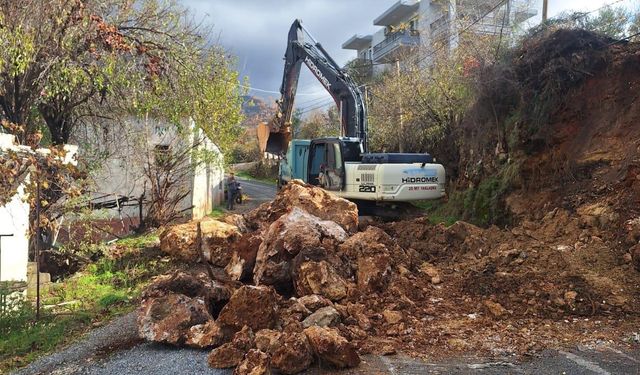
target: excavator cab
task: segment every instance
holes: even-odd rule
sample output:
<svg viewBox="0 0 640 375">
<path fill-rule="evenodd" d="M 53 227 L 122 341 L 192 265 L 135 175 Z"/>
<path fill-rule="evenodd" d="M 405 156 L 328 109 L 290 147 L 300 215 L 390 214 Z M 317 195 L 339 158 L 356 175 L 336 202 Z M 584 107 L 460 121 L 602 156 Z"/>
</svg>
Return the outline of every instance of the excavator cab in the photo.
<svg viewBox="0 0 640 375">
<path fill-rule="evenodd" d="M 308 183 L 318 186 L 330 191 L 338 191 L 343 190 L 346 184 L 345 171 L 345 162 L 350 161 L 360 161 L 362 151 L 362 147 L 360 141 L 356 139 L 342 138 L 324 138 L 312 140 L 309 148 L 308 173 Z"/>
<path fill-rule="evenodd" d="M 308 182 L 314 185 L 319 186 L 327 190 L 334 191 L 338 191 L 342 189 L 344 185 L 344 163 L 342 157 L 340 142 L 338 139 L 318 139 L 312 141 L 310 145 L 309 163 L 308 172 L 309 170 Z"/>
</svg>

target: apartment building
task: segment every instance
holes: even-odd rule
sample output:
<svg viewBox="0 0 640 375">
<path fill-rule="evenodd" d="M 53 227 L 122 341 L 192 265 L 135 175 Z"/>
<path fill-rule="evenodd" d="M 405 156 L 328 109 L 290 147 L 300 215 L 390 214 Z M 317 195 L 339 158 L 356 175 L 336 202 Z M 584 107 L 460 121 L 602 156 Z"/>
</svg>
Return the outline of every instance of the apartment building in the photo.
<svg viewBox="0 0 640 375">
<path fill-rule="evenodd" d="M 342 48 L 357 51 L 357 60 L 365 66 L 370 65 L 372 70 L 382 70 L 388 64 L 405 59 L 420 48 L 424 49 L 426 56 L 435 55 L 434 51 L 452 51 L 457 47 L 461 34 L 470 35 L 476 34 L 493 35 L 512 32 L 515 28 L 536 16 L 540 0 L 472 0 L 399 0 L 374 20 L 373 24 L 381 28 L 371 35 L 354 35 L 342 44 Z M 433 58 L 426 58 L 425 63 L 430 64 Z"/>
</svg>

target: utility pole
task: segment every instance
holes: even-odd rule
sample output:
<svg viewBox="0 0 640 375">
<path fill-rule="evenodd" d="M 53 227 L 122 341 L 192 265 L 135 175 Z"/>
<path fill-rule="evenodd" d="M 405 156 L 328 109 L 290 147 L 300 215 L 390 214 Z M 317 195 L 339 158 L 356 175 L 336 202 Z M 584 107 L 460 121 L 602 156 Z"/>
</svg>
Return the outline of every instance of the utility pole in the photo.
<svg viewBox="0 0 640 375">
<path fill-rule="evenodd" d="M 41 203 L 41 192 L 39 176 L 37 166 L 35 170 L 36 188 L 36 212 L 35 223 L 36 227 L 35 230 L 35 243 L 36 277 L 36 320 L 39 320 L 40 316 L 40 248 L 40 242 L 41 230 L 40 225 Z"/>
<path fill-rule="evenodd" d="M 404 152 L 404 128 L 403 117 L 402 104 L 400 98 L 401 97 L 398 97 L 399 119 L 399 135 L 398 140 L 399 148 L 399 152 L 402 153 Z M 399 59 L 397 60 L 396 61 L 396 67 L 398 83 L 398 88 L 400 85 L 399 86 L 400 72 L 400 63 Z"/>
<path fill-rule="evenodd" d="M 548 18 L 548 0 L 543 0 L 542 18 L 542 22 L 546 22 Z"/>
</svg>

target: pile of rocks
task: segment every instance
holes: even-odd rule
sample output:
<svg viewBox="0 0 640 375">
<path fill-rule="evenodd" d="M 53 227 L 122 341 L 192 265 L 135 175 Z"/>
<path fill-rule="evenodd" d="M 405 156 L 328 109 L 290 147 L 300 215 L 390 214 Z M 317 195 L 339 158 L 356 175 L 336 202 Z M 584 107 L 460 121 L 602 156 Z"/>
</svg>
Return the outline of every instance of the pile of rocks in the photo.
<svg viewBox="0 0 640 375">
<path fill-rule="evenodd" d="M 161 235 L 161 249 L 172 256 L 191 262 L 206 261 L 217 272 L 182 272 L 157 278 L 144 292 L 138 320 L 140 336 L 147 340 L 181 346 L 212 349 L 208 359 L 209 365 L 215 368 L 235 367 L 238 374 L 263 374 L 275 369 L 284 374 L 294 374 L 305 370 L 315 362 L 337 368 L 358 366 L 360 359 L 356 346 L 349 341 L 353 334 L 346 328 L 350 323 L 362 338 L 371 325 L 359 306 L 345 303 L 351 295 L 385 287 L 389 280 L 393 263 L 390 253 L 393 242 L 382 230 L 375 228 L 353 235 L 358 227 L 358 211 L 354 204 L 317 188 L 295 181 L 281 190 L 274 201 L 265 204 L 245 216 L 231 215 L 221 221 L 210 219 L 178 225 L 165 230 Z"/>
<path fill-rule="evenodd" d="M 363 353 L 392 354 L 398 351 L 414 356 L 441 355 L 445 353 L 494 352 L 529 353 L 573 340 L 587 343 L 590 337 L 623 337 L 624 327 L 603 332 L 602 320 L 615 323 L 621 318 L 634 329 L 637 297 L 628 285 L 639 285 L 640 277 L 631 264 L 640 256 L 629 250 L 622 263 L 593 229 L 565 210 L 553 210 L 538 225 L 526 222 L 507 231 L 494 227 L 483 229 L 461 221 L 449 226 L 431 224 L 426 218 L 388 223 L 359 222 L 356 205 L 315 187 L 294 181 L 281 190 L 273 202 L 266 203 L 244 216 L 231 215 L 219 220 L 210 219 L 169 227 L 161 236 L 161 249 L 172 256 L 190 262 L 189 271 L 160 277 L 145 290 L 139 316 L 140 336 L 154 342 L 210 349 L 209 364 L 217 368 L 236 367 L 237 374 L 265 374 L 274 369 L 285 374 L 299 373 L 315 363 L 338 368 L 357 366 Z M 626 222 L 629 243 L 637 243 L 640 220 Z M 567 327 L 566 320 L 589 316 L 581 325 Z"/>
</svg>

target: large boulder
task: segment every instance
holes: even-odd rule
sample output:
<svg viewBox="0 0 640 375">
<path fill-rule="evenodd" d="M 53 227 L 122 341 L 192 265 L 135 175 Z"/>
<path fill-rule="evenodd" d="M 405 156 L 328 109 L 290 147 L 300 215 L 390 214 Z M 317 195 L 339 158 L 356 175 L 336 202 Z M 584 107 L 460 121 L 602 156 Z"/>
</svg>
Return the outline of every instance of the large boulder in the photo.
<svg viewBox="0 0 640 375">
<path fill-rule="evenodd" d="M 342 198 L 336 196 L 320 188 L 305 183 L 299 180 L 293 180 L 282 189 L 278 193 L 275 199 L 271 202 L 265 203 L 253 211 L 245 215 L 247 221 L 254 229 L 263 228 L 275 221 L 283 215 L 289 212 L 292 207 L 296 207 L 324 220 L 332 221 L 339 224 L 342 228 L 348 232 L 355 232 L 358 227 L 358 212 L 357 207 L 354 203 Z"/>
<path fill-rule="evenodd" d="M 139 310 L 138 317 L 138 326 L 139 336 L 145 340 L 176 345 L 181 345 L 186 342 L 191 327 L 206 323 L 213 319 L 206 306 L 205 301 L 201 298 L 191 298 L 181 294 L 172 293 L 161 297 L 155 298 L 151 298 L 144 300 Z"/>
<path fill-rule="evenodd" d="M 225 267 L 231 258 L 230 245 L 241 237 L 241 233 L 237 226 L 216 220 L 207 218 L 201 221 L 194 221 L 170 227 L 161 233 L 160 238 L 160 247 L 162 251 L 170 255 L 189 262 L 194 262 L 203 257 L 211 263 L 219 267 Z M 198 248 L 197 229 L 198 222 L 200 224 L 201 232 L 201 249 Z"/>
<path fill-rule="evenodd" d="M 208 310 L 212 315 L 216 315 L 231 297 L 231 291 L 229 287 L 211 279 L 204 273 L 200 273 L 195 275 L 184 272 L 177 272 L 172 274 L 156 277 L 150 285 L 143 291 L 142 298 L 145 299 L 162 297 L 168 294 L 181 294 L 193 298 L 197 297 L 203 299 Z"/>
<path fill-rule="evenodd" d="M 409 265 L 411 261 L 405 251 L 397 245 L 393 239 L 385 232 L 381 228 L 370 226 L 363 232 L 356 233 L 339 246 L 340 253 L 345 255 L 350 261 L 351 267 L 354 269 L 358 288 L 361 292 L 381 291 L 385 289 L 389 282 L 393 266 L 402 264 Z"/>
<path fill-rule="evenodd" d="M 244 357 L 245 351 L 241 349 L 237 348 L 231 343 L 226 343 L 219 347 L 212 350 L 208 356 L 207 361 L 210 367 L 219 369 L 230 368 L 238 366 Z"/>
<path fill-rule="evenodd" d="M 338 368 L 354 367 L 359 365 L 360 359 L 354 346 L 352 345 L 334 329 L 314 326 L 305 329 L 304 333 L 307 337 L 316 355 L 324 362 Z"/>
<path fill-rule="evenodd" d="M 240 363 L 234 370 L 233 375 L 271 375 L 270 361 L 270 357 L 268 354 L 256 349 L 251 349 L 245 354 L 244 359 Z"/>
<path fill-rule="evenodd" d="M 303 333 L 297 332 L 284 333 L 281 337 L 279 347 L 273 352 L 271 362 L 272 367 L 284 374 L 295 374 L 303 371 L 309 368 L 313 361 L 312 349 L 307 338 Z"/>
<path fill-rule="evenodd" d="M 259 234 L 251 233 L 243 235 L 239 240 L 232 244 L 231 249 L 232 255 L 230 260 L 225 269 L 225 271 L 230 278 L 235 281 L 244 280 L 252 278 L 258 250 L 262 242 L 262 238 Z"/>
<path fill-rule="evenodd" d="M 255 331 L 267 328 L 271 329 L 275 327 L 278 317 L 278 312 L 277 297 L 275 292 L 272 288 L 264 286 L 243 286 L 235 291 L 231 298 L 221 311 L 217 321 L 220 325 L 229 327 L 238 330 L 244 326 L 248 326 Z"/>
<path fill-rule="evenodd" d="M 332 265 L 323 260 L 318 262 L 314 261 L 308 261 L 301 264 L 296 270 L 294 284 L 297 295 L 302 296 L 313 294 L 323 296 L 332 301 L 339 301 L 347 296 L 348 286 L 347 282 L 341 277 Z"/>
<path fill-rule="evenodd" d="M 261 284 L 272 285 L 279 289 L 286 289 L 291 287 L 291 261 L 301 252 L 308 249 L 323 249 L 332 251 L 347 238 L 346 232 L 335 222 L 323 220 L 298 208 L 293 208 L 290 212 L 282 216 L 271 224 L 266 231 L 258 251 L 254 273 L 254 284 Z"/>
<path fill-rule="evenodd" d="M 224 330 L 215 322 L 212 320 L 205 323 L 192 326 L 186 334 L 186 340 L 185 344 L 191 347 L 198 348 L 207 348 L 220 346 L 224 343 L 226 336 Z"/>
<path fill-rule="evenodd" d="M 359 290 L 363 292 L 370 291 L 381 291 L 385 289 L 389 282 L 391 275 L 391 257 L 388 253 L 383 252 L 373 255 L 362 255 L 358 257 L 357 262 L 356 280 Z"/>
<path fill-rule="evenodd" d="M 281 325 L 286 326 L 290 324 L 296 324 L 298 323 L 313 313 L 309 310 L 301 303 L 295 298 L 292 298 L 288 300 L 281 302 L 279 312 L 281 320 Z"/>
<path fill-rule="evenodd" d="M 334 307 L 328 306 L 319 309 L 304 319 L 302 323 L 303 327 L 318 326 L 323 327 L 332 326 L 336 324 L 340 321 L 340 314 Z"/>
<path fill-rule="evenodd" d="M 314 312 L 320 308 L 329 306 L 333 306 L 332 302 L 326 298 L 322 296 L 311 294 L 300 297 L 296 300 L 306 307 L 309 311 Z"/>
<path fill-rule="evenodd" d="M 273 354 L 280 346 L 280 341 L 282 334 L 280 331 L 268 329 L 262 329 L 264 330 L 257 331 L 255 335 L 255 341 L 257 349 L 264 352 L 269 354 Z"/>
<path fill-rule="evenodd" d="M 235 334 L 232 341 L 212 350 L 208 357 L 208 363 L 211 368 L 231 368 L 239 365 L 248 351 L 255 348 L 255 336 L 252 330 L 247 325 Z"/>
</svg>

